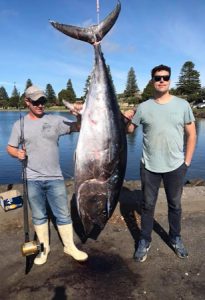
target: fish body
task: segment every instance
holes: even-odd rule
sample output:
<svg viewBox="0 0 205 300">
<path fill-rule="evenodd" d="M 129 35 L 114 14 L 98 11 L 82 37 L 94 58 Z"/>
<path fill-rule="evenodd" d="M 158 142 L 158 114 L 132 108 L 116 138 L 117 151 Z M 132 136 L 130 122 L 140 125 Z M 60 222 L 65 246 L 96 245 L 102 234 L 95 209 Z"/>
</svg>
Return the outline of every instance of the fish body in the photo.
<svg viewBox="0 0 205 300">
<path fill-rule="evenodd" d="M 90 237 L 96 239 L 115 209 L 124 178 L 126 167 L 127 149 L 126 136 L 121 114 L 103 55 L 100 43 L 94 43 L 95 58 L 95 62 L 85 103 L 82 115 L 81 129 L 79 135 L 75 156 L 75 193 L 79 215 L 81 219 L 86 237 Z M 80 30 L 81 34 L 68 25 L 66 25 L 67 33 L 65 31 L 65 25 L 63 25 L 63 32 L 71 36 L 90 42 L 94 40 L 93 35 L 93 29 L 98 41 L 98 36 L 103 37 L 113 25 L 119 15 L 120 5 L 118 2 L 117 7 L 104 21 L 97 26 L 92 26 L 92 29 Z M 82 32 L 86 33 L 82 39 Z M 78 32 L 77 37 L 73 32 Z M 59 25 L 56 28 L 61 31 Z M 97 29 L 99 25 L 100 35 Z M 70 34 L 71 30 L 73 34 Z"/>
</svg>

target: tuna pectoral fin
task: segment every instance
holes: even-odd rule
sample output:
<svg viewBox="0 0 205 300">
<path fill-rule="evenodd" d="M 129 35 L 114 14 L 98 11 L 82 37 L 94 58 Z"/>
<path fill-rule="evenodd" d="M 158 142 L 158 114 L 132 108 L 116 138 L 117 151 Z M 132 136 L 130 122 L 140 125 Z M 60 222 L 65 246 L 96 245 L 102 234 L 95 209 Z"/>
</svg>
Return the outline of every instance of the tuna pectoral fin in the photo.
<svg viewBox="0 0 205 300">
<path fill-rule="evenodd" d="M 121 5 L 119 1 L 118 2 L 118 3 L 114 10 L 101 22 L 97 25 L 95 25 L 85 28 L 69 25 L 59 23 L 54 21 L 50 21 L 53 27 L 65 34 L 73 38 L 81 40 L 89 43 L 92 44 L 96 42 L 101 41 L 106 34 L 112 27 L 115 23 L 117 19 L 121 9 Z"/>
</svg>

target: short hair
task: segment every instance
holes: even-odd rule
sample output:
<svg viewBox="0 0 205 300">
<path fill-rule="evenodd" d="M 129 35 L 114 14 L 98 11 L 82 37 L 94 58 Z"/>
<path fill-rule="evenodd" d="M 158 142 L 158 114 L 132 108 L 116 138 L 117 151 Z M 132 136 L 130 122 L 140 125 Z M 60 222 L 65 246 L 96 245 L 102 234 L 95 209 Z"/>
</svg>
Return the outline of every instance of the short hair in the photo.
<svg viewBox="0 0 205 300">
<path fill-rule="evenodd" d="M 159 65 L 155 67 L 151 70 L 151 77 L 153 78 L 155 73 L 158 71 L 162 71 L 163 70 L 168 71 L 170 76 L 171 76 L 171 68 L 168 66 L 164 65 L 160 64 L 162 65 Z"/>
</svg>

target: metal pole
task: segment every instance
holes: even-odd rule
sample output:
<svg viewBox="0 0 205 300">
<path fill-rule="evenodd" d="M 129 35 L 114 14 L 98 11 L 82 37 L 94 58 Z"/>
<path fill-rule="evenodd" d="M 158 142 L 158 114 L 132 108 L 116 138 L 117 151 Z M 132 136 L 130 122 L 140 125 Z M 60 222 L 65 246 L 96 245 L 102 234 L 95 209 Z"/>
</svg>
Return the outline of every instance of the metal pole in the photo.
<svg viewBox="0 0 205 300">
<path fill-rule="evenodd" d="M 98 25 L 100 21 L 100 14 L 99 16 L 100 12 L 100 1 L 98 0 L 96 0 L 96 7 L 97 17 L 97 21 Z"/>
<path fill-rule="evenodd" d="M 24 159 L 22 162 L 23 183 L 23 203 L 24 221 L 24 228 L 25 238 L 25 242 L 28 242 L 29 240 L 29 229 L 28 210 L 28 195 L 27 182 L 26 169 L 27 159 Z M 23 118 L 20 111 L 20 119 L 21 135 L 21 139 L 20 141 L 22 149 L 24 149 L 24 116 Z"/>
</svg>

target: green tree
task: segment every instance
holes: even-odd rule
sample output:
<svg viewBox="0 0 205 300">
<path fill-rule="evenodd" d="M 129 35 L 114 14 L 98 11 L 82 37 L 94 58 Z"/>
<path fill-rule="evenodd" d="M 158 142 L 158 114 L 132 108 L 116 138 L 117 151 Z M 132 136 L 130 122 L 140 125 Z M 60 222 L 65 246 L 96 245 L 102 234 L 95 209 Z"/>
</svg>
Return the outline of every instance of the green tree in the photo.
<svg viewBox="0 0 205 300">
<path fill-rule="evenodd" d="M 69 102 L 74 103 L 76 100 L 76 95 L 73 88 L 72 83 L 70 78 L 67 83 L 66 89 L 63 89 L 58 93 L 58 97 L 59 105 L 63 105 L 62 101 L 63 99 Z"/>
<path fill-rule="evenodd" d="M 26 83 L 25 90 L 34 84 L 32 82 L 31 79 L 27 79 Z"/>
<path fill-rule="evenodd" d="M 5 88 L 2 86 L 0 88 L 0 100 L 8 100 L 9 98 Z"/>
<path fill-rule="evenodd" d="M 84 90 L 83 89 L 84 92 L 83 99 L 85 99 L 87 95 L 89 88 L 90 84 L 91 76 L 89 75 L 86 80 Z"/>
<path fill-rule="evenodd" d="M 9 105 L 12 107 L 18 108 L 20 103 L 20 94 L 17 89 L 15 85 L 14 84 L 13 92 L 12 90 L 11 98 L 9 100 Z"/>
<path fill-rule="evenodd" d="M 2 86 L 0 88 L 0 107 L 4 109 L 8 108 L 9 104 L 9 98 L 5 88 Z"/>
<path fill-rule="evenodd" d="M 67 83 L 67 88 L 66 88 L 68 92 L 68 99 L 69 97 L 68 101 L 71 102 L 75 102 L 76 100 L 76 96 L 75 92 L 73 88 L 71 79 L 69 79 Z"/>
<path fill-rule="evenodd" d="M 151 98 L 153 98 L 154 94 L 154 87 L 152 81 L 153 80 L 150 80 L 144 89 L 142 94 L 142 98 L 141 100 L 142 102 L 147 100 Z"/>
<path fill-rule="evenodd" d="M 65 100 L 72 103 L 76 101 L 73 99 L 73 95 L 71 95 L 70 91 L 66 89 L 63 89 L 58 93 L 59 105 L 63 105 L 62 100 Z"/>
<path fill-rule="evenodd" d="M 171 87 L 169 91 L 171 95 L 173 95 L 177 96 L 178 95 L 177 88 L 173 87 L 172 88 Z"/>
<path fill-rule="evenodd" d="M 201 97 L 204 101 L 205 99 L 205 88 L 204 86 L 201 90 Z"/>
<path fill-rule="evenodd" d="M 196 70 L 194 68 L 195 66 L 193 62 L 189 61 L 186 61 L 182 67 L 177 85 L 177 87 L 176 91 L 178 95 L 186 96 L 187 99 L 190 103 L 194 100 L 196 100 L 201 97 L 201 92 L 200 73 Z"/>
<path fill-rule="evenodd" d="M 0 107 L 4 109 L 7 109 L 9 106 L 9 101 L 7 100 L 1 100 L 0 98 Z"/>
<path fill-rule="evenodd" d="M 46 86 L 46 90 L 45 92 L 47 99 L 48 103 L 54 105 L 55 105 L 57 101 L 55 92 L 51 84 L 47 84 Z"/>
<path fill-rule="evenodd" d="M 128 73 L 127 80 L 126 88 L 124 92 L 124 97 L 126 98 L 130 97 L 134 97 L 138 94 L 139 90 L 136 79 L 135 71 L 134 71 L 133 67 L 131 67 Z"/>
</svg>

